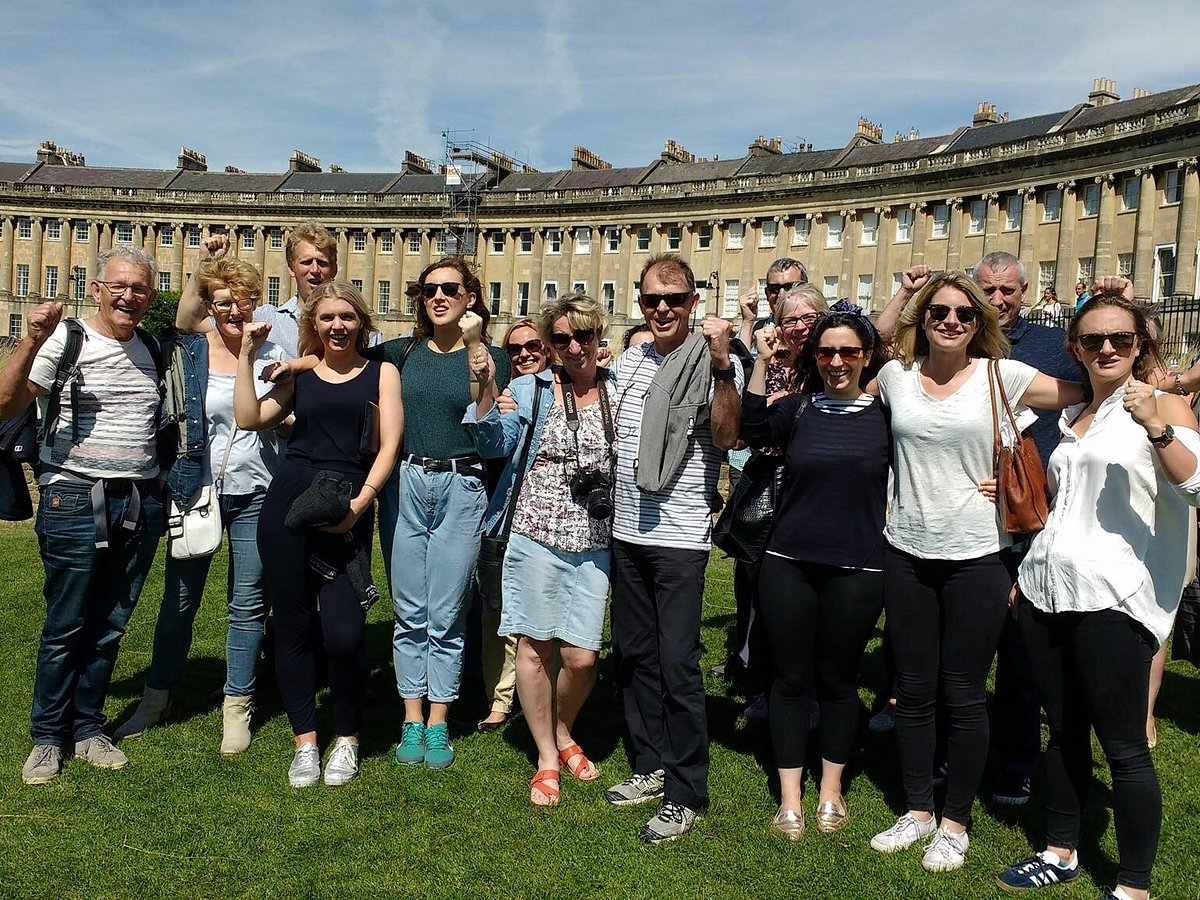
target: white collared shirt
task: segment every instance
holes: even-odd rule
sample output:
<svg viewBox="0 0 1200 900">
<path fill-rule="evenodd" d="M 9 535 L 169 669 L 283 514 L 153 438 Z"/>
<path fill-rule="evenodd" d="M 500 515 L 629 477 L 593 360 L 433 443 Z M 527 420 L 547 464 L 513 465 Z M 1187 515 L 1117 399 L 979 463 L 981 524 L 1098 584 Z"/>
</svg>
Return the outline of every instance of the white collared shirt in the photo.
<svg viewBox="0 0 1200 900">
<path fill-rule="evenodd" d="M 1162 470 L 1157 453 L 1144 431 L 1123 407 L 1124 387 L 1102 402 L 1083 438 L 1069 427 L 1085 404 L 1072 405 L 1060 415 L 1061 442 L 1050 457 L 1048 480 L 1053 500 L 1045 529 L 1035 536 L 1018 572 L 1021 591 L 1039 609 L 1050 613 L 1095 611 L 1116 608 L 1143 624 L 1161 644 L 1169 633 L 1184 583 L 1189 529 L 1194 526 L 1187 504 L 1197 505 L 1200 488 L 1200 467 L 1181 485 L 1173 485 Z M 1176 438 L 1200 458 L 1200 435 L 1193 429 L 1174 426 Z"/>
</svg>

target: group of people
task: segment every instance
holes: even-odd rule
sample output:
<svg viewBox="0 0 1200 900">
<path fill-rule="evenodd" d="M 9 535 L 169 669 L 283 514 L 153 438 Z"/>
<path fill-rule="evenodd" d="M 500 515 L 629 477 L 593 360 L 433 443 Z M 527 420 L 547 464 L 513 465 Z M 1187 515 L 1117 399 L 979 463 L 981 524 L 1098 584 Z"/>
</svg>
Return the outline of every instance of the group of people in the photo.
<svg viewBox="0 0 1200 900">
<path fill-rule="evenodd" d="M 796 259 L 778 259 L 766 273 L 770 317 L 758 322 L 756 297 L 743 298 L 741 335 L 722 318 L 694 316 L 699 298 L 688 262 L 670 253 L 650 258 L 638 277 L 642 332 L 611 358 L 604 307 L 581 292 L 555 299 L 493 343 L 478 276 L 459 256 L 431 262 L 411 287 L 417 319 L 412 335 L 381 342 L 360 292 L 337 277 L 336 241 L 321 226 L 303 224 L 286 243 L 298 294 L 280 307 L 260 306 L 261 275 L 216 237 L 178 307 L 179 337 L 162 352 L 136 327 L 154 298 L 155 261 L 142 250 L 120 246 L 99 256 L 81 354 L 64 381 L 59 368 L 70 330 L 53 302 L 32 309 L 27 333 L 0 374 L 0 417 L 40 399 L 44 422 L 36 527 L 46 571 L 47 612 L 34 686 L 33 749 L 21 775 L 31 785 L 53 779 L 69 754 L 112 769 L 128 761 L 103 731 L 103 704 L 120 640 L 169 517 L 173 529 L 209 486 L 230 541 L 229 630 L 221 753 L 240 753 L 250 744 L 256 667 L 270 610 L 277 681 L 294 735 L 291 785 L 344 784 L 357 775 L 366 678 L 365 619 L 378 594 L 370 568 L 376 516 L 394 616 L 393 664 L 404 711 L 394 761 L 440 769 L 455 762 L 446 719 L 462 683 L 467 608 L 477 592 L 484 608 L 485 732 L 504 725 L 518 696 L 537 750 L 530 803 L 553 807 L 563 796 L 562 768 L 579 781 L 601 777 L 572 730 L 594 684 L 607 612 L 633 774 L 603 792 L 613 805 L 660 804 L 638 835 L 649 844 L 681 837 L 708 809 L 708 736 L 700 658 L 701 609 L 720 470 L 727 451 L 751 449 L 750 463 L 781 472 L 775 518 L 764 553 L 738 563 L 739 645 L 759 656 L 781 802 L 770 828 L 791 841 L 804 834 L 804 761 L 819 709 L 818 830 L 839 831 L 850 818 L 843 773 L 858 736 L 858 664 L 884 611 L 905 809 L 870 845 L 888 854 L 925 841 L 922 866 L 936 872 L 964 865 L 971 808 L 992 742 L 1005 760 L 1005 801 L 1027 802 L 1042 706 L 1049 722 L 1047 848 L 1000 873 L 1000 886 L 1018 890 L 1074 879 L 1094 728 L 1112 770 L 1120 871 L 1111 897 L 1146 897 L 1162 809 L 1145 733 L 1151 659 L 1168 634 L 1182 589 L 1200 482 L 1200 441 L 1181 378 L 1155 375 L 1157 340 L 1124 279 L 1102 278 L 1063 331 L 1021 317 L 1027 280 L 1016 256 L 991 252 L 967 274 L 912 267 L 876 323 L 845 301 L 830 308 Z M 170 554 L 145 693 L 119 740 L 166 721 L 212 557 Z M 1012 535 L 997 506 L 996 447 L 1028 426 L 1049 469 L 1050 513 L 1037 535 Z M 327 665 L 335 736 L 323 765 L 316 730 L 317 665 Z M 985 683 L 998 649 L 997 734 L 990 743 Z M 940 819 L 933 800 L 936 775 L 946 780 Z"/>
</svg>

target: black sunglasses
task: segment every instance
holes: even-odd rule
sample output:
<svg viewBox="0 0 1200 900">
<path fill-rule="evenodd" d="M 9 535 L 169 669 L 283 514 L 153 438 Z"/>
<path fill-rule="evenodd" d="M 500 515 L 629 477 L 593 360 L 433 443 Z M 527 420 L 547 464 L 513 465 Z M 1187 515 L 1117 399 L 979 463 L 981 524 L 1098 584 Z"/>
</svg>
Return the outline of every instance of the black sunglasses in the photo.
<svg viewBox="0 0 1200 900">
<path fill-rule="evenodd" d="M 844 361 L 853 361 L 859 359 L 864 353 L 864 348 L 860 347 L 840 347 L 820 346 L 815 349 L 815 356 L 818 361 L 825 363 L 831 362 L 835 355 L 840 357 Z"/>
<path fill-rule="evenodd" d="M 524 343 L 508 343 L 505 348 L 508 354 L 513 357 L 520 355 L 523 351 L 533 354 L 541 354 L 545 348 L 541 340 L 533 339 Z"/>
<path fill-rule="evenodd" d="M 428 282 L 420 286 L 426 299 L 433 299 L 436 295 L 439 288 L 445 297 L 450 298 L 456 297 L 459 293 L 462 287 L 460 282 L 452 282 L 436 283 Z"/>
<path fill-rule="evenodd" d="M 952 307 L 941 304 L 930 304 L 925 308 L 932 322 L 941 322 L 947 319 L 952 309 L 954 310 L 958 323 L 965 325 L 970 324 L 976 320 L 980 311 L 975 307 L 970 305 L 966 306 Z"/>
<path fill-rule="evenodd" d="M 661 302 L 666 302 L 669 307 L 680 307 L 686 304 L 692 296 L 692 292 L 678 292 L 674 293 L 652 294 L 640 293 L 637 301 L 644 309 L 657 309 Z"/>
<path fill-rule="evenodd" d="M 569 348 L 573 340 L 582 347 L 591 343 L 596 339 L 596 329 L 590 328 L 588 329 L 576 329 L 568 334 L 557 332 L 550 334 L 550 342 L 556 350 L 565 350 Z"/>
<path fill-rule="evenodd" d="M 1105 342 L 1109 342 L 1115 351 L 1123 352 L 1131 349 L 1137 337 L 1136 333 L 1124 331 L 1111 333 L 1094 333 L 1080 334 L 1075 339 L 1085 351 L 1094 353 L 1102 350 Z"/>
<path fill-rule="evenodd" d="M 805 285 L 807 280 L 798 280 L 796 281 L 784 282 L 775 284 L 767 283 L 764 289 L 766 294 L 770 295 L 778 293 L 782 291 L 788 291 L 795 287 Z"/>
</svg>

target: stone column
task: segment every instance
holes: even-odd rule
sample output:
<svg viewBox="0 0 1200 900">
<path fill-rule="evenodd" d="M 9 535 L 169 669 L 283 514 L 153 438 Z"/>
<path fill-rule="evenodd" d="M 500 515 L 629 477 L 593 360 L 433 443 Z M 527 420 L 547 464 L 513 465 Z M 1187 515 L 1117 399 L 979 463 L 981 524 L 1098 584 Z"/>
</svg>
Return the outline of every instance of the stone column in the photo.
<svg viewBox="0 0 1200 900">
<path fill-rule="evenodd" d="M 566 273 L 567 282 L 566 289 L 570 292 L 573 288 L 573 283 L 576 279 L 573 271 L 575 242 L 573 229 L 565 227 L 561 229 L 562 270 Z M 585 292 L 594 297 L 594 292 L 590 288 Z"/>
<path fill-rule="evenodd" d="M 588 282 L 593 295 L 602 305 L 600 276 L 602 249 L 603 231 L 593 227 L 590 242 L 590 256 Z"/>
<path fill-rule="evenodd" d="M 1060 298 L 1073 296 L 1073 289 L 1077 279 L 1077 261 L 1074 250 L 1074 228 L 1076 217 L 1076 183 L 1071 180 L 1058 183 L 1058 187 L 1062 193 L 1062 198 L 1056 259 L 1056 291 Z"/>
<path fill-rule="evenodd" d="M 339 273 L 344 281 L 350 281 L 350 269 L 348 233 L 346 227 L 339 227 L 335 229 L 339 264 Z"/>
<path fill-rule="evenodd" d="M 391 232 L 393 236 L 393 252 L 390 264 L 391 291 L 390 304 L 392 309 L 403 315 L 405 307 L 405 284 L 403 278 L 403 259 L 405 236 L 403 230 L 398 228 L 392 228 Z"/>
<path fill-rule="evenodd" d="M 104 247 L 106 238 L 104 232 L 110 227 L 110 223 L 97 220 L 92 222 L 89 231 L 89 256 L 87 262 L 88 279 L 96 277 L 99 273 L 95 272 L 95 260 Z M 110 229 L 107 233 L 108 246 L 111 247 L 111 232 Z"/>
<path fill-rule="evenodd" d="M 67 300 L 70 295 L 71 257 L 72 243 L 71 219 L 59 218 L 60 242 L 57 265 L 59 269 L 56 299 L 63 301 Z"/>
<path fill-rule="evenodd" d="M 954 271 L 961 269 L 963 198 L 955 197 L 948 200 L 949 220 L 947 255 L 947 270 Z"/>
<path fill-rule="evenodd" d="M 912 248 L 912 265 L 924 264 L 925 260 L 926 217 L 926 201 L 919 202 L 910 204 L 910 208 L 914 210 L 913 221 Z"/>
<path fill-rule="evenodd" d="M 632 308 L 634 304 L 634 298 L 630 296 L 631 258 L 632 254 L 630 250 L 635 232 L 635 225 L 625 225 L 620 228 L 622 235 L 621 239 L 625 246 L 620 252 L 619 271 L 616 288 L 615 315 L 632 316 Z"/>
<path fill-rule="evenodd" d="M 375 283 L 375 271 L 377 247 L 377 237 L 375 229 L 368 227 L 365 231 L 365 264 L 363 276 L 363 291 L 369 309 L 377 309 L 378 294 Z"/>
<path fill-rule="evenodd" d="M 183 291 L 184 263 L 184 245 L 186 240 L 184 222 L 171 222 L 170 227 L 173 235 L 172 248 L 172 290 Z"/>
<path fill-rule="evenodd" d="M 528 307 L 531 315 L 539 309 L 544 297 L 543 272 L 546 242 L 545 237 L 546 230 L 544 226 L 537 226 L 532 228 L 533 240 L 533 250 L 531 262 L 530 283 L 530 297 Z"/>
<path fill-rule="evenodd" d="M 11 297 L 13 289 L 14 226 L 14 218 L 10 215 L 2 215 L 0 219 L 0 296 Z"/>
<path fill-rule="evenodd" d="M 1157 208 L 1157 191 L 1154 170 L 1149 167 L 1134 170 L 1142 179 L 1141 191 L 1137 216 L 1133 278 L 1136 298 L 1148 299 L 1153 296 L 1154 261 L 1154 221 Z"/>
<path fill-rule="evenodd" d="M 885 302 L 890 296 L 891 288 L 888 252 L 889 243 L 884 236 L 890 231 L 885 220 L 890 217 L 890 209 L 883 207 L 875 207 L 873 211 L 877 214 L 877 237 L 875 249 L 876 256 L 873 274 L 872 299 L 867 312 L 874 311 L 877 307 L 881 308 L 883 302 L 877 303 L 877 300 Z"/>
<path fill-rule="evenodd" d="M 32 232 L 29 295 L 33 297 L 41 297 L 44 291 L 43 246 L 44 227 L 41 217 L 33 216 L 31 220 Z"/>
<path fill-rule="evenodd" d="M 259 225 L 253 227 L 253 231 L 255 243 L 255 265 L 264 281 L 264 291 L 265 289 L 265 279 L 267 239 L 267 232 L 264 226 Z"/>
<path fill-rule="evenodd" d="M 151 226 L 147 223 L 139 222 L 132 223 L 134 234 L 134 245 L 146 250 L 146 239 Z M 151 251 L 153 255 L 153 247 Z"/>
<path fill-rule="evenodd" d="M 518 239 L 518 231 L 515 227 L 505 228 L 505 258 L 508 272 L 509 290 L 509 298 L 506 305 L 502 296 L 501 312 L 506 313 L 513 319 L 517 318 L 517 286 L 518 280 L 515 262 Z"/>
<path fill-rule="evenodd" d="M 1096 177 L 1095 181 L 1100 187 L 1100 202 L 1096 233 L 1096 241 L 1094 253 L 1094 276 L 1099 277 L 1116 273 L 1115 259 L 1112 253 L 1112 236 L 1116 212 L 1116 198 L 1113 173 L 1107 173 Z"/>
<path fill-rule="evenodd" d="M 114 232 L 112 221 L 101 221 L 96 223 L 99 233 L 99 253 L 113 248 Z"/>
<path fill-rule="evenodd" d="M 435 236 L 431 228 L 427 227 L 419 229 L 421 237 L 421 250 L 419 258 L 421 272 L 431 261 L 431 252 L 433 243 Z"/>
<path fill-rule="evenodd" d="M 739 276 L 740 288 L 744 292 L 749 286 L 757 284 L 757 273 L 754 265 L 760 227 L 757 219 L 747 218 L 742 218 L 743 243 L 741 254 L 741 271 Z"/>
<path fill-rule="evenodd" d="M 984 195 L 987 206 L 985 225 L 983 254 L 987 255 L 995 250 L 996 241 L 1000 231 L 999 218 L 999 193 L 992 192 Z"/>
<path fill-rule="evenodd" d="M 1176 292 L 1196 297 L 1197 208 L 1200 197 L 1200 182 L 1197 171 L 1197 157 L 1178 161 L 1182 183 L 1182 197 L 1178 230 L 1175 288 Z"/>
<path fill-rule="evenodd" d="M 854 225 L 858 220 L 857 210 L 842 210 L 841 214 L 843 218 L 843 239 L 837 298 L 847 297 L 854 301 L 856 292 L 856 284 L 854 278 L 854 256 L 856 244 L 854 234 Z"/>
<path fill-rule="evenodd" d="M 663 232 L 664 226 L 662 221 L 650 224 L 651 232 L 651 243 L 650 252 L 652 256 L 657 256 L 663 252 Z"/>
<path fill-rule="evenodd" d="M 1039 261 L 1034 258 L 1036 253 L 1036 187 L 1027 186 L 1019 189 L 1018 193 L 1023 197 L 1018 255 L 1025 268 L 1028 277 L 1033 283 L 1040 296 L 1040 286 L 1037 281 L 1039 269 Z"/>
</svg>

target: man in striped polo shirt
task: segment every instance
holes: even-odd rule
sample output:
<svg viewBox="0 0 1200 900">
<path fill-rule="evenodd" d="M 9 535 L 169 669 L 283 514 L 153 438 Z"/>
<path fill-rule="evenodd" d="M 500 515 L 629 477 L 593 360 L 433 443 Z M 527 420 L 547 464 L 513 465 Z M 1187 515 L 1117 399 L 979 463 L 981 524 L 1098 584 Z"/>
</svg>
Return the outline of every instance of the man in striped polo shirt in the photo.
<svg viewBox="0 0 1200 900">
<path fill-rule="evenodd" d="M 708 737 L 700 659 L 700 624 L 705 571 L 710 545 L 711 515 L 723 452 L 735 444 L 740 423 L 743 370 L 729 359 L 733 324 L 715 317 L 704 318 L 693 337 L 692 316 L 699 300 L 692 271 L 682 258 L 670 254 L 653 257 L 641 271 L 639 302 L 654 341 L 624 354 L 617 364 L 618 402 L 616 421 L 618 454 L 612 556 L 612 634 L 620 660 L 618 678 L 634 761 L 634 775 L 604 792 L 608 802 L 625 806 L 662 798 L 658 813 L 638 833 L 647 844 L 671 840 L 687 832 L 707 809 Z"/>
</svg>

